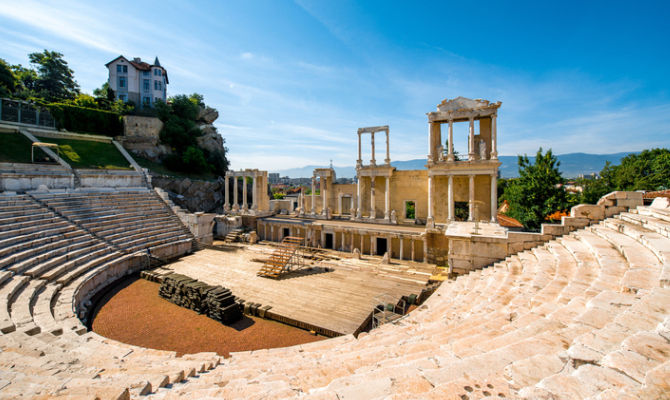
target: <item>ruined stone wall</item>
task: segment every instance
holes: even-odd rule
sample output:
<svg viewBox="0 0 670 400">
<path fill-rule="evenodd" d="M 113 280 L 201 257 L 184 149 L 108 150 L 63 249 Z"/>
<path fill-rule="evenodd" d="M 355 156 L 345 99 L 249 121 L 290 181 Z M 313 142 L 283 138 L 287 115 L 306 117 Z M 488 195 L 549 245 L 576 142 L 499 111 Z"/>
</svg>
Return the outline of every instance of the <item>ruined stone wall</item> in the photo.
<svg viewBox="0 0 670 400">
<path fill-rule="evenodd" d="M 399 222 L 405 221 L 405 201 L 415 201 L 415 206 L 416 214 L 415 218 L 425 221 L 427 214 L 427 201 L 428 197 L 427 186 L 427 170 L 395 170 L 392 176 L 390 184 L 390 209 L 396 211 L 396 215 Z M 381 183 L 381 196 L 377 194 L 377 199 L 381 200 L 379 211 L 383 217 L 384 209 L 384 178 L 377 183 Z"/>
</svg>

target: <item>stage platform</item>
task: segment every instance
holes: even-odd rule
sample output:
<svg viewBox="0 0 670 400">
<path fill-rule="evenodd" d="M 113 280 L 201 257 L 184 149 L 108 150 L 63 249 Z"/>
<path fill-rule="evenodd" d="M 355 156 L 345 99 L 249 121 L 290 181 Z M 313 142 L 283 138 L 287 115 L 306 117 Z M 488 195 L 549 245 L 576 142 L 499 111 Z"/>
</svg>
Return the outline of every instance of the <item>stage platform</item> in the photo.
<svg viewBox="0 0 670 400">
<path fill-rule="evenodd" d="M 256 244 L 214 249 L 201 250 L 164 267 L 212 285 L 221 285 L 231 289 L 233 294 L 247 301 L 271 306 L 271 318 L 308 329 L 313 328 L 322 334 L 331 335 L 355 333 L 371 313 L 375 304 L 375 297 L 388 294 L 398 301 L 402 295 L 420 294 L 431 275 L 433 265 L 403 261 L 387 265 L 381 263 L 381 257 L 363 256 L 361 260 L 351 258 L 350 254 L 327 250 L 325 261 L 306 260 L 306 265 L 314 269 L 293 272 L 278 280 L 256 276 L 264 261 L 276 247 L 270 244 Z"/>
</svg>

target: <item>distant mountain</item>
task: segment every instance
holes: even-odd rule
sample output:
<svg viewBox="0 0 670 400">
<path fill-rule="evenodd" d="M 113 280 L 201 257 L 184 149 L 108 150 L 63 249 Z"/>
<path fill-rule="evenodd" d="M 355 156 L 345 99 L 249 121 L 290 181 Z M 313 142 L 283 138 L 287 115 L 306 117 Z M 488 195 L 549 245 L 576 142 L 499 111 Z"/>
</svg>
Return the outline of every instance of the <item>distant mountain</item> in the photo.
<svg viewBox="0 0 670 400">
<path fill-rule="evenodd" d="M 600 173 L 607 160 L 614 164 L 619 164 L 621 159 L 629 154 L 638 154 L 631 152 L 623 152 L 625 153 L 604 154 L 570 153 L 556 156 L 560 162 L 560 169 L 564 177 L 569 178 L 576 177 L 581 174 L 586 175 L 593 173 Z M 518 176 L 518 156 L 500 156 L 499 159 L 502 163 L 500 170 L 501 177 L 508 178 Z M 314 169 L 319 168 L 325 168 L 328 166 L 323 166 L 310 165 L 304 167 L 272 171 L 280 174 L 280 176 L 288 176 L 292 178 L 311 177 Z M 405 161 L 394 161 L 390 164 L 400 170 L 425 169 L 426 159 L 414 159 Z M 356 176 L 356 171 L 354 166 L 334 166 L 337 177 L 343 177 L 350 178 Z M 535 155 L 529 155 L 529 159 L 533 160 Z"/>
</svg>

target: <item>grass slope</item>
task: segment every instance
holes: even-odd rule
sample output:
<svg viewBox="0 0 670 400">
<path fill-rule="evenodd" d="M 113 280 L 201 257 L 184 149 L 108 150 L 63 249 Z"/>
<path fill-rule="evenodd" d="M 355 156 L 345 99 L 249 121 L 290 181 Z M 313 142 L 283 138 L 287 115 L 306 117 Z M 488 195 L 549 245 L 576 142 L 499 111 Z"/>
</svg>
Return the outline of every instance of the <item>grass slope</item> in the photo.
<svg viewBox="0 0 670 400">
<path fill-rule="evenodd" d="M 0 133 L 0 162 L 21 163 L 31 163 L 31 141 L 23 135 L 19 133 Z"/>
<path fill-rule="evenodd" d="M 91 141 L 54 138 L 47 138 L 37 137 L 40 141 L 57 144 L 59 146 L 60 156 L 74 168 L 109 169 L 113 169 L 128 170 L 133 169 L 125 158 L 112 143 L 107 143 Z"/>
</svg>

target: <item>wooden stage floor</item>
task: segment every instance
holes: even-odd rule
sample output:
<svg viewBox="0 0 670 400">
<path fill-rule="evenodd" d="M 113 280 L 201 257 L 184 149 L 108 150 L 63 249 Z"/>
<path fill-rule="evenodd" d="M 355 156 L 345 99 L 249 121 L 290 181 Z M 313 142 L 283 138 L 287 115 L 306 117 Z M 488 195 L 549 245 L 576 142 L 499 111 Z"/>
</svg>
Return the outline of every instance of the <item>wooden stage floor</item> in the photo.
<svg viewBox="0 0 670 400">
<path fill-rule="evenodd" d="M 306 265 L 313 267 L 313 271 L 296 272 L 278 280 L 255 276 L 265 259 L 272 253 L 274 246 L 257 244 L 224 250 L 204 249 L 164 267 L 212 285 L 221 285 L 230 289 L 234 295 L 247 301 L 272 306 L 269 311 L 288 320 L 299 321 L 331 331 L 343 334 L 353 334 L 370 314 L 376 304 L 375 298 L 381 295 L 389 295 L 397 302 L 402 295 L 420 294 L 432 272 L 432 266 L 406 261 L 387 265 L 381 264 L 381 257 L 365 256 L 361 260 L 350 258 L 350 254 L 327 250 L 329 255 L 340 257 L 339 260 L 306 261 Z M 324 272 L 326 267 L 333 271 Z"/>
</svg>

